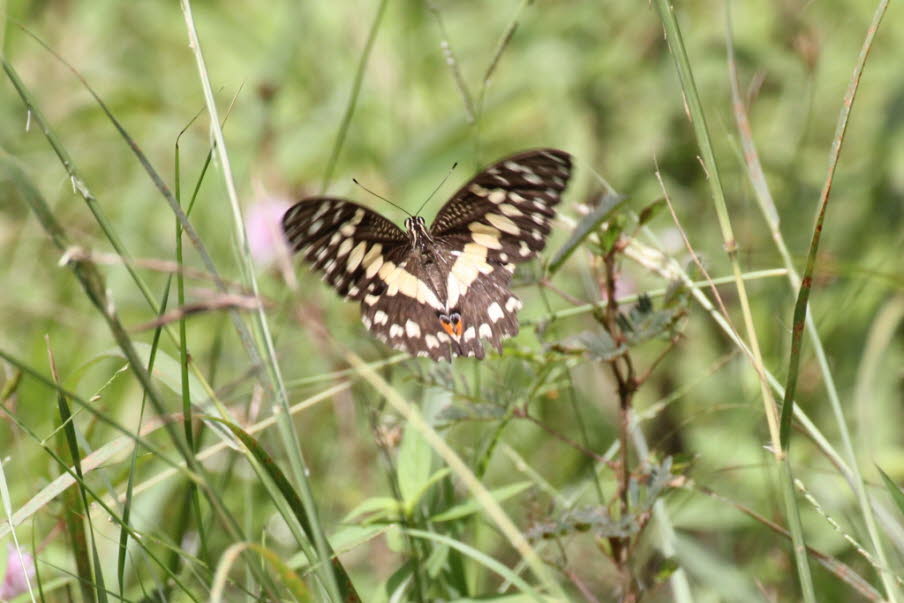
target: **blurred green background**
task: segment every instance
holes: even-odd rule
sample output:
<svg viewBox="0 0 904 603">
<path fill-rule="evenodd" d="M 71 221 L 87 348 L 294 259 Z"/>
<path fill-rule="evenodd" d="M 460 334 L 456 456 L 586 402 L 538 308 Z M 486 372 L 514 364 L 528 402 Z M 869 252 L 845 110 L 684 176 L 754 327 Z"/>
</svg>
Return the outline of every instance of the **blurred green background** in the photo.
<svg viewBox="0 0 904 603">
<path fill-rule="evenodd" d="M 594 170 L 639 209 L 661 197 L 656 164 L 691 243 L 714 277 L 730 271 L 673 61 L 656 11 L 644 1 L 438 1 L 448 38 L 423 1 L 389 1 L 327 191 L 363 202 L 401 223 L 404 215 L 353 186 L 352 177 L 414 212 L 456 161 L 461 165 L 423 212 L 429 221 L 446 197 L 479 167 L 505 154 L 536 146 L 552 146 L 574 153 L 578 169 L 561 210 L 568 219 L 599 190 Z M 178 2 L 33 0 L 7 2 L 3 48 L 117 231 L 135 257 L 173 260 L 173 215 L 110 121 L 78 80 L 19 26 L 35 34 L 83 75 L 172 188 L 176 136 L 205 104 Z M 903 342 L 895 308 L 902 305 L 904 218 L 904 8 L 891 3 L 861 82 L 832 194 L 810 306 L 825 344 L 863 468 L 872 481 L 874 462 L 900 483 L 904 478 Z M 320 192 L 378 1 L 273 2 L 199 1 L 191 4 L 219 105 L 229 156 L 245 214 Z M 732 3 L 736 56 L 753 131 L 788 246 L 802 270 L 839 109 L 875 6 L 873 2 L 774 0 Z M 689 460 L 691 478 L 776 520 L 783 515 L 764 446 L 768 439 L 756 377 L 740 354 L 715 368 L 733 346 L 696 307 L 685 325 L 685 338 L 638 395 L 639 410 L 678 390 L 687 391 L 647 427 L 653 449 Z M 8 202 L 0 190 L 0 347 L 47 373 L 45 334 L 49 336 L 63 381 L 87 398 L 99 391 L 122 362 L 102 357 L 115 343 L 26 206 Z M 756 600 L 758 584 L 779 601 L 796 591 L 786 542 L 725 504 L 684 490 L 670 495 L 668 508 L 693 560 L 698 600 Z M 745 271 L 779 267 L 781 261 L 752 195 L 730 102 L 723 1 L 674 3 L 710 128 Z M 366 411 L 379 399 L 366 385 L 359 385 L 305 412 L 296 420 L 319 503 L 329 526 L 367 497 L 388 494 Z M 310 326 L 313 322 L 370 361 L 391 354 L 364 331 L 356 306 L 343 302 L 302 267 L 294 293 L 277 267 L 261 265 L 259 276 L 283 371 L 289 381 L 346 368 L 341 349 Z M 0 100 L 0 152 L 17 160 L 80 246 L 104 253 L 112 250 L 70 180 L 5 77 Z M 590 449 L 603 453 L 614 437 L 617 406 L 608 374 L 584 364 L 572 372 L 574 390 L 540 399 L 536 414 L 577 441 L 580 431 L 565 397 L 578 402 Z M 254 395 L 246 357 L 225 315 L 213 312 L 189 319 L 191 354 L 230 403 L 244 409 Z M 765 364 L 781 379 L 786 370 L 794 294 L 782 277 L 749 284 Z M 225 278 L 239 280 L 229 205 L 216 161 L 203 183 L 191 220 Z M 518 423 L 507 432 L 507 442 L 557 489 L 567 490 L 587 478 L 588 460 L 534 426 Z M 6 419 L 0 418 L 0 452 L 16 508 L 59 471 L 38 446 Z M 850 519 L 854 498 L 828 462 L 802 437 L 795 447 L 799 477 L 837 520 Z M 481 364 L 459 359 L 454 370 L 476 382 L 487 397 L 515 392 L 524 380 L 517 359 L 491 357 Z M 56 425 L 51 390 L 25 379 L 11 412 L 43 437 Z M 118 312 L 129 327 L 155 318 L 122 266 L 101 267 Z M 837 436 L 818 370 L 806 351 L 797 399 L 830 440 Z M 813 511 L 803 517 L 810 544 L 849 563 L 875 584 L 875 572 Z M 205 114 L 180 139 L 183 198 L 195 183 L 210 145 Z M 105 388 L 97 404 L 126 424 L 134 424 L 141 393 L 130 375 L 121 375 Z M 555 278 L 554 285 L 587 302 L 601 299 L 588 253 L 582 251 Z M 396 567 L 374 542 L 353 552 L 347 562 L 366 584 L 377 585 Z M 608 593 L 605 557 L 576 554 L 592 544 L 575 539 L 569 565 L 601 593 Z M 524 286 L 522 320 L 537 322 L 569 300 Z M 472 124 L 440 46 L 447 39 L 470 94 L 485 99 L 478 124 Z M 651 224 L 669 254 L 685 264 L 689 257 L 666 211 Z M 410 393 L 433 366 L 411 360 L 387 374 L 396 386 Z M 628 293 L 667 284 L 633 263 L 624 263 L 621 274 Z M 853 592 L 818 568 L 821 601 L 852 600 Z M 545 340 L 558 341 L 593 324 L 587 314 L 555 323 Z M 480 86 L 502 36 L 515 17 L 519 24 L 482 95 Z M 138 501 L 146 528 L 155 524 L 155 505 L 172 493 L 163 485 Z M 546 504 L 540 495 L 507 506 L 522 527 Z M 471 425 L 448 432 L 467 457 L 482 428 Z M 505 483 L 512 461 L 495 457 L 486 481 Z M 533 328 L 525 327 L 511 349 L 536 350 L 541 345 Z M 733 286 L 720 289 L 737 328 L 742 323 Z M 210 296 L 210 282 L 188 281 L 189 302 Z M 97 447 L 112 436 L 102 428 L 85 426 Z M 265 531 L 273 511 L 262 502 L 256 526 Z M 154 291 L 162 291 L 166 274 L 144 272 Z M 324 388 L 309 385 L 292 388 L 293 401 Z M 547 249 L 557 250 L 569 233 L 561 227 Z M 518 269 L 525 283 L 540 272 L 535 266 Z M 844 529 L 863 539 L 862 529 L 854 519 Z M 189 247 L 187 264 L 202 267 Z M 648 365 L 656 348 L 639 353 Z M 668 601 L 667 588 L 652 595 Z"/>
</svg>

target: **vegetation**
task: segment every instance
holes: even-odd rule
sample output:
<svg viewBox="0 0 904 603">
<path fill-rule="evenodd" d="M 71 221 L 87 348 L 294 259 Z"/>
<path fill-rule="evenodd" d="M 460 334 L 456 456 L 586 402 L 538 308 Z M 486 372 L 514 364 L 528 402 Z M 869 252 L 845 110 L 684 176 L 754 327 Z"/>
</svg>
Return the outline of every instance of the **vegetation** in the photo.
<svg viewBox="0 0 904 603">
<path fill-rule="evenodd" d="M 18 1 L 1 2 L 4 85 L 0 106 L 0 481 L 3 599 L 171 601 L 248 600 L 904 601 L 904 372 L 904 274 L 900 259 L 904 237 L 904 70 L 904 11 L 888 2 L 783 0 L 770 3 L 627 1 L 120 2 Z M 499 355 L 437 364 L 393 352 L 366 333 L 355 304 L 344 302 L 281 249 L 275 226 L 282 211 L 298 197 L 324 193 L 357 199 L 401 223 L 402 213 L 353 185 L 352 178 L 414 212 L 457 161 L 459 166 L 422 213 L 428 218 L 476 169 L 505 154 L 540 146 L 567 149 L 577 166 L 544 256 L 515 273 L 522 330 Z"/>
</svg>

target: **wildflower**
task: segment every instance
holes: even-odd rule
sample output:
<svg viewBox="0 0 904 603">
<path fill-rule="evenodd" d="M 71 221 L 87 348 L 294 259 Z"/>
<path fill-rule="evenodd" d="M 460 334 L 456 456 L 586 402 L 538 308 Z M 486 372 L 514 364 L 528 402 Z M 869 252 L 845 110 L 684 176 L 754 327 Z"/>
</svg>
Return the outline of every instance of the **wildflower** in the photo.
<svg viewBox="0 0 904 603">
<path fill-rule="evenodd" d="M 8 550 L 6 568 L 4 579 L 2 585 L 0 585 L 0 600 L 9 600 L 27 591 L 29 579 L 35 576 L 35 567 L 32 555 L 8 544 Z"/>
</svg>

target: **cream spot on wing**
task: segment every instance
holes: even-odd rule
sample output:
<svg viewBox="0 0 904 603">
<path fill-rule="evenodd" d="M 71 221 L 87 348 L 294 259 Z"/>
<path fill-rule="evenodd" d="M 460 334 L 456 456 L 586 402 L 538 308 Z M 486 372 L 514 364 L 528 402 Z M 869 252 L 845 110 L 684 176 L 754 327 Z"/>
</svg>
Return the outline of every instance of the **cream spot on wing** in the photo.
<svg viewBox="0 0 904 603">
<path fill-rule="evenodd" d="M 341 257 L 348 253 L 351 249 L 353 244 L 353 239 L 347 238 L 342 241 L 339 247 L 337 253 L 337 257 Z"/>
<path fill-rule="evenodd" d="M 361 241 L 355 247 L 350 254 L 346 266 L 346 271 L 350 272 L 354 272 L 361 262 L 365 255 L 365 252 L 367 245 L 365 241 Z M 345 240 L 350 242 L 350 239 Z"/>
<path fill-rule="evenodd" d="M 407 319 L 405 326 L 405 331 L 408 337 L 413 338 L 420 337 L 421 333 L 419 325 L 410 319 Z"/>
<path fill-rule="evenodd" d="M 543 239 L 543 235 L 541 231 L 537 229 L 532 229 L 531 236 L 536 240 L 541 240 Z"/>
<path fill-rule="evenodd" d="M 349 288 L 347 295 L 348 297 L 352 297 L 357 296 L 360 291 L 360 290 L 357 286 L 353 286 Z"/>
<path fill-rule="evenodd" d="M 447 278 L 447 294 L 446 309 L 451 309 L 457 306 L 461 293 L 461 289 L 459 282 L 454 273 L 450 272 Z"/>
<path fill-rule="evenodd" d="M 440 344 L 437 338 L 433 335 L 428 334 L 424 337 L 428 349 L 438 348 Z"/>
<path fill-rule="evenodd" d="M 472 238 L 474 242 L 491 249 L 501 249 L 502 245 L 498 238 L 489 234 L 479 233 L 472 233 Z"/>
<path fill-rule="evenodd" d="M 404 330 L 402 326 L 397 324 L 393 324 L 390 328 L 389 333 L 391 338 L 399 337 L 404 334 Z"/>
<path fill-rule="evenodd" d="M 503 164 L 505 168 L 514 172 L 529 171 L 521 165 L 513 161 L 509 160 Z"/>
<path fill-rule="evenodd" d="M 495 189 L 490 192 L 487 198 L 491 202 L 495 204 L 499 204 L 506 200 L 507 195 L 505 191 L 501 189 Z"/>
<path fill-rule="evenodd" d="M 439 342 L 444 343 L 450 343 L 451 341 L 450 337 L 444 332 L 437 332 L 436 336 Z"/>
<path fill-rule="evenodd" d="M 362 315 L 362 322 L 366 327 L 366 328 L 370 329 L 372 325 L 372 321 L 371 320 L 368 316 L 364 315 Z"/>
<path fill-rule="evenodd" d="M 501 232 L 497 229 L 492 226 L 484 224 L 480 222 L 475 221 L 468 224 L 469 230 L 473 233 L 477 233 L 490 235 L 497 238 L 500 236 Z"/>
<path fill-rule="evenodd" d="M 380 270 L 383 263 L 383 259 L 382 255 L 377 255 L 374 259 L 369 262 L 365 262 L 366 268 L 365 274 L 368 279 L 373 278 L 374 275 Z M 377 247 L 380 245 L 378 243 Z"/>
<path fill-rule="evenodd" d="M 526 201 L 526 199 L 521 195 L 516 192 L 510 192 L 509 194 L 509 198 L 514 201 L 518 203 L 521 203 Z"/>
<path fill-rule="evenodd" d="M 476 334 L 474 326 L 470 326 L 464 331 L 463 338 L 465 342 L 469 341 L 475 338 Z"/>
<path fill-rule="evenodd" d="M 535 185 L 539 185 L 543 183 L 543 179 L 535 173 L 527 171 L 524 175 L 524 179 L 529 183 Z"/>
<path fill-rule="evenodd" d="M 519 255 L 525 257 L 530 255 L 532 251 L 528 245 L 525 240 L 520 240 Z"/>
<path fill-rule="evenodd" d="M 322 228 L 323 224 L 323 220 L 315 220 L 311 225 L 308 230 L 308 235 L 312 235 Z"/>
<path fill-rule="evenodd" d="M 513 221 L 507 217 L 500 214 L 488 213 L 485 217 L 488 222 L 498 229 L 504 232 L 515 235 L 519 234 L 519 229 Z"/>
<path fill-rule="evenodd" d="M 397 279 L 399 292 L 407 296 L 417 300 L 419 280 L 415 275 L 401 268 Z"/>
<path fill-rule="evenodd" d="M 428 357 L 429 355 L 429 353 L 425 350 L 418 350 L 416 354 L 417 357 Z"/>
<path fill-rule="evenodd" d="M 374 323 L 378 325 L 382 324 L 386 324 L 388 320 L 388 314 L 382 310 L 378 310 L 374 316 Z"/>
<path fill-rule="evenodd" d="M 328 247 L 324 246 L 319 249 L 315 256 L 316 261 L 319 261 L 323 259 L 326 255 L 329 250 Z"/>
<path fill-rule="evenodd" d="M 545 223 L 546 217 L 539 213 L 533 213 L 535 214 L 531 214 L 531 219 L 536 223 L 540 225 L 544 225 Z"/>
<path fill-rule="evenodd" d="M 332 246 L 336 245 L 342 237 L 342 236 L 339 232 L 335 232 L 331 237 L 329 241 L 329 245 Z"/>
<path fill-rule="evenodd" d="M 388 281 L 389 276 L 396 270 L 396 265 L 390 261 L 386 261 L 379 270 L 379 277 L 385 281 Z"/>
<path fill-rule="evenodd" d="M 470 185 L 469 190 L 470 192 L 479 197 L 484 197 L 488 195 L 489 191 L 483 187 L 475 183 Z"/>
<path fill-rule="evenodd" d="M 506 203 L 502 203 L 504 204 L 499 205 L 499 210 L 506 216 L 514 217 L 515 216 L 524 216 L 523 212 L 513 205 Z"/>
<path fill-rule="evenodd" d="M 317 210 L 312 217 L 312 220 L 316 220 L 329 210 L 332 204 L 329 202 L 323 202 Z"/>
<path fill-rule="evenodd" d="M 437 297 L 433 290 L 422 281 L 418 280 L 416 300 L 421 303 L 426 303 L 435 309 L 440 310 L 445 309 Z"/>
<path fill-rule="evenodd" d="M 380 299 L 379 296 L 371 295 L 366 295 L 363 301 L 367 305 L 371 306 L 375 304 Z"/>
<path fill-rule="evenodd" d="M 356 229 L 355 226 L 347 222 L 339 228 L 339 232 L 346 237 L 351 237 L 354 233 Z"/>
<path fill-rule="evenodd" d="M 493 323 L 497 322 L 505 316 L 501 308 L 497 302 L 493 302 L 488 308 L 488 316 Z"/>
<path fill-rule="evenodd" d="M 479 333 L 480 337 L 485 338 L 492 338 L 492 330 L 489 324 L 484 323 L 479 326 Z"/>
</svg>

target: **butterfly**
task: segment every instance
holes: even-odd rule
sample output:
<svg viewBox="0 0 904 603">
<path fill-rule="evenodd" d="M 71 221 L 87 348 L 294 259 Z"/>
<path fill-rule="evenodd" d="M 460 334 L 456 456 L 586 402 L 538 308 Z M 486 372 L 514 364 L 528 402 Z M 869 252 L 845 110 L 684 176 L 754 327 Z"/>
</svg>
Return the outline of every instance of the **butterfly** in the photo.
<svg viewBox="0 0 904 603">
<path fill-rule="evenodd" d="M 454 356 L 484 357 L 484 339 L 501 352 L 502 340 L 518 333 L 517 313 L 523 305 L 510 289 L 515 264 L 532 259 L 545 247 L 557 206 L 571 176 L 572 163 L 570 154 L 556 149 L 536 149 L 509 156 L 483 169 L 456 192 L 439 211 L 429 229 L 421 215 L 406 218 L 404 231 L 378 213 L 345 199 L 326 197 L 307 198 L 290 207 L 282 218 L 282 229 L 293 251 L 302 256 L 343 297 L 360 302 L 363 324 L 382 342 L 413 355 L 448 361 Z"/>
</svg>

